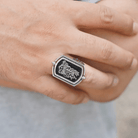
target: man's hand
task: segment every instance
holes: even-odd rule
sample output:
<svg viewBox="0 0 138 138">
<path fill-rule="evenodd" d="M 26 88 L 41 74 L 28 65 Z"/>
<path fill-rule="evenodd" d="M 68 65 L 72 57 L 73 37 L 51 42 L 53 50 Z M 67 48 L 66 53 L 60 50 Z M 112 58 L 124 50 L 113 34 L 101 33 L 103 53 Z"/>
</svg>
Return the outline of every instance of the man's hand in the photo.
<svg viewBox="0 0 138 138">
<path fill-rule="evenodd" d="M 26 87 L 30 90 L 36 91 L 46 95 L 54 99 L 67 103 L 77 104 L 88 101 L 88 94 L 92 93 L 87 90 L 88 88 L 92 90 L 92 88 L 103 89 L 117 85 L 117 77 L 113 74 L 100 71 L 85 63 L 86 79 L 79 84 L 76 88 L 74 88 L 52 77 L 52 62 L 60 56 L 62 55 L 73 56 L 79 56 L 89 60 L 93 60 L 114 66 L 123 69 L 135 69 L 137 62 L 133 54 L 106 40 L 84 32 L 80 31 L 80 29 L 85 28 L 89 29 L 92 28 L 102 28 L 119 32 L 128 35 L 135 35 L 136 32 L 133 21 L 129 16 L 123 14 L 119 14 L 115 11 L 103 6 L 81 2 L 74 1 L 54 0 L 51 1 L 47 0 L 1 0 L 0 5 L 0 54 L 0 78 L 5 81 Z"/>
</svg>

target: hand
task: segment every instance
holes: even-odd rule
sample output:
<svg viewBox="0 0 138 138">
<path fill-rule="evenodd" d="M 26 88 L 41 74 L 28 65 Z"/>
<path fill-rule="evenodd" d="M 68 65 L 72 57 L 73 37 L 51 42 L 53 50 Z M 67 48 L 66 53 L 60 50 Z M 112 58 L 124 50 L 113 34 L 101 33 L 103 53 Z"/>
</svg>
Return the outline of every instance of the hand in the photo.
<svg viewBox="0 0 138 138">
<path fill-rule="evenodd" d="M 114 86 L 117 84 L 115 75 L 109 73 L 105 73 L 94 68 L 85 63 L 86 79 L 79 84 L 76 88 L 74 88 L 56 79 L 51 76 L 52 70 L 52 62 L 61 55 L 78 56 L 108 64 L 123 69 L 133 69 L 136 65 L 134 55 L 131 53 L 106 40 L 97 37 L 80 31 L 81 28 L 102 28 L 120 32 L 121 33 L 129 35 L 133 35 L 136 33 L 133 25 L 133 21 L 128 15 L 120 14 L 109 8 L 92 4 L 73 1 L 55 0 L 51 1 L 47 0 L 9 0 L 2 0 L 0 3 L 0 32 L 0 62 L 1 60 L 0 69 L 0 78 L 3 80 L 20 85 L 34 91 L 36 91 L 46 95 L 54 99 L 67 103 L 77 104 L 80 103 L 85 102 L 89 99 L 85 88 L 96 88 L 101 89 Z M 97 82 L 96 85 L 92 82 Z"/>
<path fill-rule="evenodd" d="M 116 74 L 119 78 L 119 84 L 116 86 L 115 87 L 103 90 L 89 89 L 86 90 L 92 100 L 103 102 L 111 101 L 112 100 L 118 97 L 125 89 L 137 71 L 138 67 L 136 69 L 132 70 L 122 70 L 109 65 L 103 64 L 96 62 L 91 61 L 86 59 L 80 59 L 82 60 L 93 67 L 94 67 L 104 72 L 108 72 Z M 110 31 L 97 29 L 93 30 L 92 29 L 88 29 L 86 30 L 82 30 L 84 31 L 91 34 L 96 35 L 100 37 L 108 40 L 131 52 L 138 58 L 138 34 L 134 36 L 130 37 L 126 36 L 116 33 Z M 135 22 L 138 22 L 138 2 L 135 0 L 104 0 L 100 2 L 97 4 L 104 5 L 105 5 L 118 11 L 118 12 L 125 13 L 132 17 Z M 138 26 L 137 29 L 138 31 Z"/>
</svg>

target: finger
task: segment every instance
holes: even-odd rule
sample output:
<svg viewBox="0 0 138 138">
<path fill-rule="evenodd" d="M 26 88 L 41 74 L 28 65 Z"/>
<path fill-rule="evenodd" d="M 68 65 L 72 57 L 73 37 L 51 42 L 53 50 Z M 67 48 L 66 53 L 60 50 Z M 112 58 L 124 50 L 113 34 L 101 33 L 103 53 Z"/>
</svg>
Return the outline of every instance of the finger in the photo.
<svg viewBox="0 0 138 138">
<path fill-rule="evenodd" d="M 137 61 L 134 56 L 133 54 L 128 51 L 125 50 L 114 44 L 113 43 L 98 37 L 79 31 L 76 28 L 76 31 L 73 31 L 70 40 L 70 44 L 69 48 L 68 53 L 71 54 L 86 58 L 93 60 L 111 65 L 117 67 L 121 68 L 126 69 L 130 68 L 131 69 L 135 68 L 137 65 Z"/>
<path fill-rule="evenodd" d="M 103 89 L 115 86 L 117 85 L 119 80 L 118 80 L 117 76 L 116 76 L 112 74 L 102 72 L 86 64 L 84 64 L 85 68 L 85 78 L 78 86 L 78 88 L 84 87 L 93 88 L 99 89 Z M 56 57 L 52 56 L 49 60 L 49 62 L 46 67 L 45 70 L 49 70 L 49 74 L 52 74 L 52 62 L 56 60 L 56 59 L 61 56 L 57 56 L 56 54 Z M 75 58 L 71 56 L 66 54 L 66 56 L 72 59 Z M 62 53 L 61 55 L 63 55 Z"/>
<path fill-rule="evenodd" d="M 105 73 L 98 70 L 86 64 L 85 65 L 85 79 L 76 87 L 81 88 L 90 88 L 101 89 L 105 89 L 113 87 L 117 85 L 119 81 L 118 77 L 114 75 L 109 73 Z"/>
<path fill-rule="evenodd" d="M 29 85 L 28 87 L 35 91 L 43 94 L 51 98 L 65 103 L 72 104 L 77 104 L 84 103 L 88 102 L 89 99 L 87 94 L 84 92 L 70 87 L 64 83 L 61 82 L 49 75 L 45 76 L 42 76 L 37 79 L 30 84 Z"/>
<path fill-rule="evenodd" d="M 75 23 L 78 28 L 102 28 L 107 29 L 121 33 L 127 35 L 131 35 L 136 33 L 135 29 L 135 25 L 131 17 L 125 14 L 121 13 L 118 12 L 108 7 L 101 5 L 94 4 L 85 2 L 72 1 L 74 2 L 70 2 L 72 9 L 72 11 L 71 16 L 72 16 Z"/>
</svg>

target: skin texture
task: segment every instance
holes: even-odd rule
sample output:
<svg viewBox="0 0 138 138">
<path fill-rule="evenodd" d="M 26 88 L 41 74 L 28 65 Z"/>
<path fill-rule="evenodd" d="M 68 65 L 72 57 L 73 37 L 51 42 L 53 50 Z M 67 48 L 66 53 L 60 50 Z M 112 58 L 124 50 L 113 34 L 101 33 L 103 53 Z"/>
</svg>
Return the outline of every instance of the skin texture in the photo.
<svg viewBox="0 0 138 138">
<path fill-rule="evenodd" d="M 23 1 L 19 0 L 4 0 L 0 2 L 1 9 L 0 12 L 0 22 L 0 62 L 1 60 L 0 69 L 1 86 L 5 86 L 39 92 L 59 101 L 72 104 L 77 104 L 86 102 L 90 99 L 100 101 L 108 101 L 117 97 L 126 86 L 136 71 L 137 62 L 134 55 L 132 54 L 133 50 L 128 49 L 124 50 L 115 44 L 124 45 L 123 38 L 136 38 L 138 30 L 135 29 L 132 18 L 127 15 L 119 13 L 106 7 L 93 4 L 72 1 L 56 0 L 52 1 L 44 0 L 27 0 Z M 78 86 L 74 88 L 56 79 L 51 76 L 52 66 L 52 61 L 64 54 L 71 57 L 80 57 L 85 63 L 86 75 L 86 79 L 81 82 Z M 105 31 L 101 31 L 100 35 L 103 34 L 106 39 L 99 38 L 91 34 L 99 35 L 99 30 L 93 30 L 96 28 L 102 28 L 124 34 L 122 35 L 114 33 L 114 37 L 109 38 L 111 32 Z M 130 74 L 127 82 L 122 83 L 122 77 L 126 73 Z M 116 88 L 115 86 L 118 82 L 116 75 L 120 78 L 120 83 Z M 106 64 L 110 65 L 114 67 L 106 67 Z M 106 40 L 108 38 L 115 43 Z M 122 39 L 116 39 L 122 36 Z M 98 62 L 105 63 L 102 65 Z"/>
</svg>

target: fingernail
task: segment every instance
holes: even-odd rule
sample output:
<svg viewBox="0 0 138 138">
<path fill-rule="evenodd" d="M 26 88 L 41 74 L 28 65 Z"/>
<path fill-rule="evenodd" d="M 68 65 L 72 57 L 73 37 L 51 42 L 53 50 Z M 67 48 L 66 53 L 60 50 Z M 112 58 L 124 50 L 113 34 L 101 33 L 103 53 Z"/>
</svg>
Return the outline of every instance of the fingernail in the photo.
<svg viewBox="0 0 138 138">
<path fill-rule="evenodd" d="M 88 102 L 89 100 L 88 96 L 85 96 L 85 97 L 82 102 L 83 104 L 84 102 L 84 104 Z"/>
<path fill-rule="evenodd" d="M 135 69 L 136 68 L 138 63 L 136 58 L 134 58 L 131 65 L 130 69 Z"/>
<path fill-rule="evenodd" d="M 119 81 L 118 77 L 115 76 L 113 81 L 113 85 L 111 86 L 116 86 L 117 85 Z"/>
<path fill-rule="evenodd" d="M 134 22 L 133 27 L 134 34 L 135 32 L 137 35 L 138 31 L 138 23 Z"/>
</svg>

